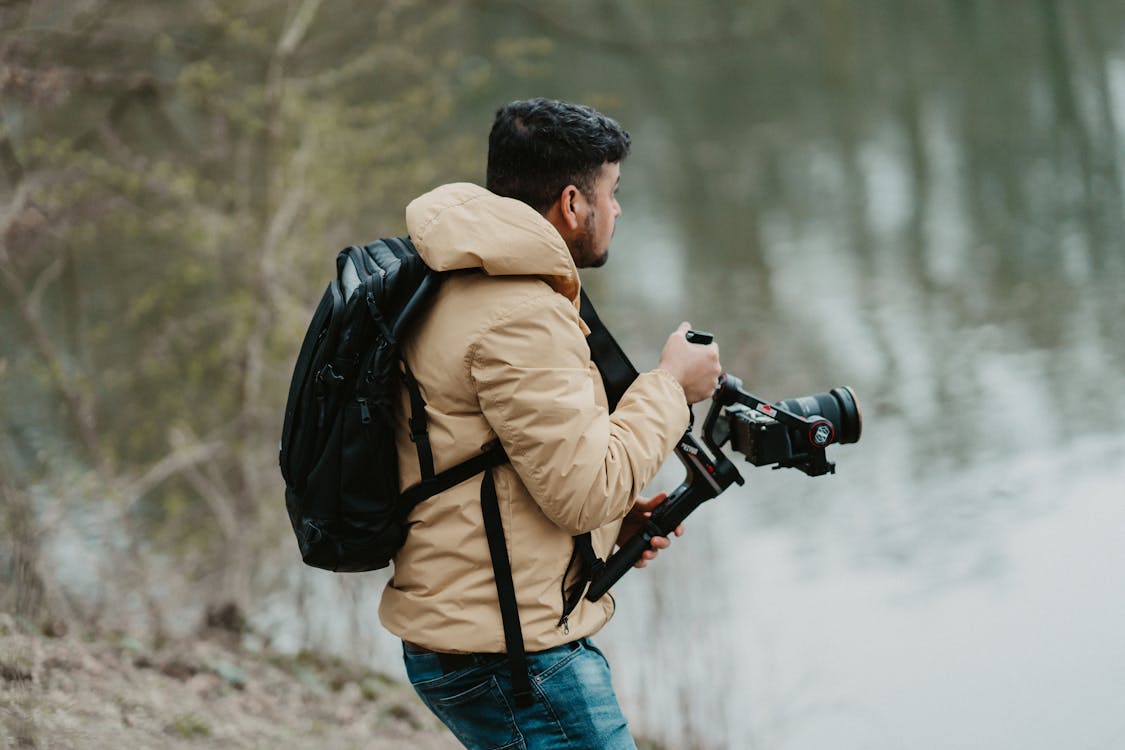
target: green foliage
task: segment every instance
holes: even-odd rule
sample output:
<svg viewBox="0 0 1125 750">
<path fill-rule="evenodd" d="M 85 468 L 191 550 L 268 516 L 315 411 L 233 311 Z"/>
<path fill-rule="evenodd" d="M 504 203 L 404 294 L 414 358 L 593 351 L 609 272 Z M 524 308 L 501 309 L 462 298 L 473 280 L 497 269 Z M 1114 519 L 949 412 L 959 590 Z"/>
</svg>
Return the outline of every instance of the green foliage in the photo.
<svg viewBox="0 0 1125 750">
<path fill-rule="evenodd" d="M 19 3 L 0 6 L 0 201 L 12 205 L 12 215 L 0 214 L 1 324 L 0 403 L 16 455 L 36 455 L 28 481 L 47 481 L 62 463 L 75 460 L 98 469 L 104 486 L 99 499 L 123 501 L 144 535 L 175 548 L 179 542 L 221 548 L 237 522 L 252 536 L 258 525 L 258 504 L 277 500 L 276 444 L 291 365 L 313 305 L 334 268 L 334 253 L 345 244 L 403 231 L 401 209 L 415 194 L 449 178 L 472 179 L 481 171 L 480 132 L 463 133 L 452 117 L 473 86 L 464 87 L 463 56 L 450 44 L 464 18 L 460 2 L 326 3 L 237 2 L 133 6 L 103 1 L 69 8 L 57 3 Z M 475 87 L 484 84 L 477 65 Z"/>
</svg>

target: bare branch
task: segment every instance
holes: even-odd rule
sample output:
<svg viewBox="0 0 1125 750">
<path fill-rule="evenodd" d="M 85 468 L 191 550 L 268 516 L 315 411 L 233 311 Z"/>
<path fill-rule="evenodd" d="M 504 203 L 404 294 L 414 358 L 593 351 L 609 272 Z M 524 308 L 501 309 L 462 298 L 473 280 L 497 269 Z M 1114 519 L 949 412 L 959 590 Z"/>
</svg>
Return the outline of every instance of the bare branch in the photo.
<svg viewBox="0 0 1125 750">
<path fill-rule="evenodd" d="M 296 51 L 307 32 L 317 13 L 322 0 L 304 0 L 290 24 L 279 41 L 276 52 L 280 57 L 289 57 Z"/>
<path fill-rule="evenodd" d="M 4 236 L 22 213 L 28 202 L 33 186 L 32 180 L 21 180 L 17 186 L 15 193 L 8 205 L 7 210 L 0 214 L 0 237 Z M 0 262 L 8 262 L 8 254 L 5 246 L 0 243 Z"/>
<path fill-rule="evenodd" d="M 11 293 L 21 317 L 31 333 L 36 350 L 46 366 L 51 380 L 61 393 L 76 429 L 81 443 L 89 458 L 101 472 L 107 468 L 106 458 L 99 444 L 94 422 L 94 410 L 91 397 L 85 392 L 77 380 L 68 376 L 62 362 L 62 358 L 52 338 L 35 310 L 34 301 L 15 271 L 6 245 L 0 240 L 0 276 Z"/>
<path fill-rule="evenodd" d="M 238 538 L 240 527 L 234 508 L 234 503 L 229 494 L 204 474 L 197 463 L 190 466 L 183 472 L 183 476 L 196 493 L 207 505 L 216 519 L 225 543 L 230 543 Z"/>
<path fill-rule="evenodd" d="M 28 303 L 33 313 L 37 315 L 41 299 L 47 287 L 60 277 L 65 265 L 63 257 L 58 257 L 53 261 L 40 273 L 28 295 Z"/>
<path fill-rule="evenodd" d="M 314 152 L 314 135 L 306 132 L 296 153 L 291 162 L 295 185 L 284 194 L 269 220 L 265 235 L 265 253 L 269 256 L 289 232 L 305 200 L 304 180 L 305 172 Z M 264 280 L 270 275 L 261 275 Z"/>
<path fill-rule="evenodd" d="M 179 447 L 154 464 L 141 476 L 134 480 L 124 488 L 124 494 L 131 498 L 138 498 L 146 494 L 163 482 L 201 463 L 209 461 L 219 454 L 224 447 L 224 443 L 216 441 L 207 443 L 196 443 Z"/>
</svg>

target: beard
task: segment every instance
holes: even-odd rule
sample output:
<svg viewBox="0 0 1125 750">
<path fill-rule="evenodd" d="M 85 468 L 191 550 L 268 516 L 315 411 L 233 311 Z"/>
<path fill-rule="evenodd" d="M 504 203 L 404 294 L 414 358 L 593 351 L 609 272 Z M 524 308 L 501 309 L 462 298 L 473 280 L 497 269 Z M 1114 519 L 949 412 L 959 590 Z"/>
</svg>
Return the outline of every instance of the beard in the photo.
<svg viewBox="0 0 1125 750">
<path fill-rule="evenodd" d="M 594 230 L 596 219 L 596 212 L 592 210 L 586 215 L 583 227 L 583 231 L 574 239 L 570 249 L 577 268 L 595 268 L 603 266 L 608 260 L 608 248 L 600 252 L 595 244 L 596 239 Z"/>
</svg>

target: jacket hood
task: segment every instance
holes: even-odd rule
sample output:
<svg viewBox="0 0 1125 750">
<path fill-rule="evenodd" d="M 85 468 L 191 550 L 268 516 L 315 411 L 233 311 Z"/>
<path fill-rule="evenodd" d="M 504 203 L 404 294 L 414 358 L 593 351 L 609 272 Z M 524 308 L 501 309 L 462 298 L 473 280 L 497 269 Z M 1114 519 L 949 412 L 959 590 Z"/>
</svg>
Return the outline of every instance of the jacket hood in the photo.
<svg viewBox="0 0 1125 750">
<path fill-rule="evenodd" d="M 556 291 L 577 304 L 580 284 L 576 266 L 561 235 L 543 216 L 521 201 L 496 195 L 482 187 L 469 183 L 455 183 L 440 187 L 415 199 L 406 207 L 406 222 L 411 239 L 424 261 L 435 270 L 481 269 L 490 276 L 531 275 L 541 277 Z"/>
</svg>

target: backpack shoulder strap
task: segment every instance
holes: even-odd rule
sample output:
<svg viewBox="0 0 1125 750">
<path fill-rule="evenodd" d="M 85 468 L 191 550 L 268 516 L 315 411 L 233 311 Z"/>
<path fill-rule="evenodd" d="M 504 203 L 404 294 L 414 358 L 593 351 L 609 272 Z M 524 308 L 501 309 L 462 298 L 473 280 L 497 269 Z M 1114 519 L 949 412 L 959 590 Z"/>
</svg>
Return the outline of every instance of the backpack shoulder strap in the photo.
<svg viewBox="0 0 1125 750">
<path fill-rule="evenodd" d="M 583 288 L 580 292 L 580 316 L 590 330 L 587 342 L 591 352 L 591 357 L 601 375 L 606 392 L 609 410 L 613 411 L 628 388 L 638 377 L 637 371 L 599 317 L 586 292 Z M 563 609 L 559 624 L 564 625 L 584 594 L 589 583 L 601 575 L 606 563 L 597 556 L 593 548 L 591 534 L 587 532 L 573 537 L 573 552 L 563 576 L 562 591 Z M 571 570 L 577 563 L 579 574 L 569 591 L 565 586 Z"/>
<path fill-rule="evenodd" d="M 601 374 L 606 391 L 609 409 L 612 412 L 627 389 L 638 376 L 638 372 L 598 316 L 585 290 L 580 289 L 580 316 L 590 330 L 587 342 L 591 353 L 591 357 Z"/>
<path fill-rule="evenodd" d="M 507 656 L 514 695 L 517 705 L 524 707 L 532 705 L 535 699 L 532 690 L 510 561 L 505 540 L 501 515 L 492 473 L 489 469 L 485 474 L 481 490 L 482 514 L 493 568 L 499 603 Z"/>
<path fill-rule="evenodd" d="M 425 479 L 419 484 L 402 493 L 401 498 L 404 519 L 416 505 L 428 498 L 445 491 L 478 474 L 508 461 L 508 457 L 499 440 L 493 440 L 483 452 L 436 475 L 431 473 L 430 479 Z"/>
<path fill-rule="evenodd" d="M 402 379 L 407 390 L 410 402 L 410 415 L 407 420 L 411 441 L 415 444 L 418 455 L 421 478 L 423 483 L 433 480 L 435 475 L 432 449 L 430 444 L 428 432 L 428 421 L 425 411 L 425 402 L 421 394 L 417 381 L 409 367 L 403 359 L 402 364 Z"/>
</svg>

